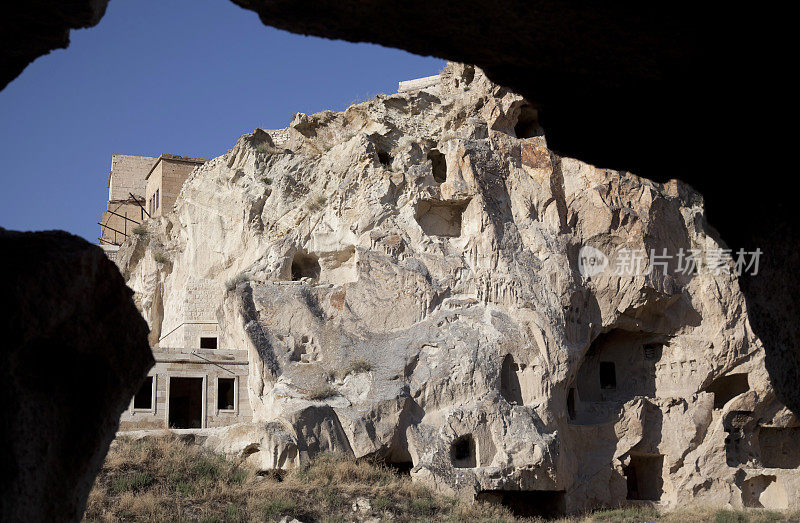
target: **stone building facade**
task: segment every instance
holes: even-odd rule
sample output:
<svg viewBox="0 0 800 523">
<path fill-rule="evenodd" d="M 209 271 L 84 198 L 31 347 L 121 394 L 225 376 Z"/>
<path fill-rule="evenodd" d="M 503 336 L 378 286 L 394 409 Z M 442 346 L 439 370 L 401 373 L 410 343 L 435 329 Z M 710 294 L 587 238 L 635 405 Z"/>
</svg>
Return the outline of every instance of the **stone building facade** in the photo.
<svg viewBox="0 0 800 523">
<path fill-rule="evenodd" d="M 179 306 L 165 311 L 158 323 L 153 349 L 156 364 L 120 419 L 120 431 L 169 428 L 188 429 L 210 428 L 251 421 L 252 413 L 247 393 L 248 360 L 246 351 L 219 345 L 219 329 L 212 304 L 218 303 L 224 290 L 218 282 L 192 278 L 180 291 Z M 135 227 L 170 211 L 184 183 L 194 168 L 204 163 L 206 159 L 166 154 L 155 157 L 114 154 L 108 178 L 109 199 L 102 216 L 100 244 L 113 260 L 119 247 L 132 234 Z"/>
<path fill-rule="evenodd" d="M 249 421 L 253 418 L 247 394 L 248 359 L 246 350 L 230 350 L 210 348 L 153 348 L 156 364 L 120 419 L 120 430 L 163 429 L 169 428 L 194 429 L 217 427 Z"/>
<path fill-rule="evenodd" d="M 155 161 L 146 176 L 146 205 L 150 217 L 159 217 L 171 210 L 177 198 L 184 183 L 195 167 L 206 163 L 207 159 L 167 154 L 161 154 Z"/>
<path fill-rule="evenodd" d="M 135 226 L 143 222 L 146 217 L 143 205 L 145 196 L 146 184 L 145 178 L 156 159 L 152 157 L 116 154 L 112 156 L 111 169 L 108 174 L 107 186 L 109 193 L 106 209 L 102 213 L 100 224 L 101 228 L 99 240 L 101 245 L 109 256 L 113 258 L 115 252 L 130 234 Z"/>
</svg>

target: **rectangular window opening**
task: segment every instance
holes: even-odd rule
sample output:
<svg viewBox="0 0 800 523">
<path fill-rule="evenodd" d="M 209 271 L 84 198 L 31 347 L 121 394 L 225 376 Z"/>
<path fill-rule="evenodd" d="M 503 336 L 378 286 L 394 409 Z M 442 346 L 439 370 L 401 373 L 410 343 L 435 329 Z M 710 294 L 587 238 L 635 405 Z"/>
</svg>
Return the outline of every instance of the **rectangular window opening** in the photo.
<svg viewBox="0 0 800 523">
<path fill-rule="evenodd" d="M 232 411 L 235 410 L 235 392 L 236 382 L 235 378 L 218 378 L 218 387 L 217 404 L 218 410 Z"/>
<path fill-rule="evenodd" d="M 134 397 L 133 409 L 151 410 L 152 406 L 153 376 L 147 376 L 142 385 Z"/>
<path fill-rule="evenodd" d="M 615 364 L 612 362 L 600 362 L 599 367 L 600 381 L 601 389 L 616 389 L 616 384 Z"/>
<path fill-rule="evenodd" d="M 217 349 L 218 345 L 217 344 L 217 337 L 200 337 L 200 348 L 205 349 Z"/>
</svg>

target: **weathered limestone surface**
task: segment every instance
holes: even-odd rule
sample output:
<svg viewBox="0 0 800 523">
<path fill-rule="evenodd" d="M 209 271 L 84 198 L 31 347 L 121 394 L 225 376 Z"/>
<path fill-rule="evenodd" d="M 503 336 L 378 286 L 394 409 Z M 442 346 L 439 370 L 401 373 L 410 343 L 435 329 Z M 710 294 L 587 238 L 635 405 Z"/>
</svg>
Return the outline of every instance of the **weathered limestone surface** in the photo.
<svg viewBox="0 0 800 523">
<path fill-rule="evenodd" d="M 381 96 L 343 111 L 296 115 L 280 148 L 264 130 L 243 136 L 231 150 L 195 171 L 183 187 L 174 212 L 149 223 L 150 236 L 128 240 L 117 259 L 154 333 L 170 318 L 186 314 L 187 290 L 203 279 L 217 312 L 222 346 L 249 350 L 249 392 L 255 427 L 239 426 L 214 444 L 268 467 L 290 467 L 322 451 L 378 456 L 393 464 L 412 463 L 412 477 L 465 498 L 499 499 L 514 491 L 539 491 L 562 510 L 572 511 L 634 498 L 659 500 L 670 508 L 690 502 L 776 507 L 796 507 L 799 481 L 798 421 L 777 399 L 764 364 L 764 347 L 749 325 L 747 305 L 735 277 L 722 271 L 686 275 L 657 269 L 645 275 L 627 276 L 608 271 L 586 278 L 578 270 L 578 250 L 588 245 L 611 256 L 622 248 L 715 251 L 721 242 L 706 222 L 702 197 L 682 182 L 655 183 L 626 172 L 603 169 L 552 153 L 536 123 L 536 113 L 522 98 L 494 84 L 474 67 L 450 64 L 437 88 Z M 600 378 L 609 362 L 615 364 L 613 387 Z M 156 252 L 168 255 L 169 263 L 156 263 Z"/>
<path fill-rule="evenodd" d="M 131 300 L 131 295 L 117 269 L 100 248 L 64 232 L 21 233 L 0 229 L 0 293 L 3 297 L 2 328 L 5 337 L 0 357 L 0 401 L 3 423 L 0 433 L 0 521 L 63 521 L 80 519 L 91 487 L 119 423 L 119 417 L 154 360 L 147 342 L 147 327 Z"/>
<path fill-rule="evenodd" d="M 790 161 L 779 152 L 794 150 L 788 135 L 776 121 L 794 107 L 786 77 L 792 34 L 789 17 L 777 16 L 772 9 L 722 10 L 711 4 L 672 2 L 667 10 L 658 4 L 638 2 L 555 2 L 515 0 L 453 4 L 447 1 L 411 0 L 372 3 L 362 0 L 233 0 L 238 6 L 255 11 L 265 24 L 302 34 L 374 43 L 473 64 L 483 68 L 492 80 L 522 94 L 539 106 L 550 146 L 563 154 L 599 165 L 630 170 L 659 182 L 680 178 L 705 195 L 706 214 L 731 248 L 763 249 L 766 257 L 760 274 L 741 278 L 753 328 L 765 346 L 767 366 L 779 397 L 796 413 L 800 414 L 800 330 L 793 325 L 800 312 L 800 274 L 796 269 L 800 259 L 794 246 L 800 243 L 793 193 L 774 189 L 791 176 Z M 68 44 L 68 29 L 96 25 L 103 13 L 108 0 L 69 1 L 9 2 L 0 18 L 0 85 L 4 86 L 38 56 Z"/>
</svg>

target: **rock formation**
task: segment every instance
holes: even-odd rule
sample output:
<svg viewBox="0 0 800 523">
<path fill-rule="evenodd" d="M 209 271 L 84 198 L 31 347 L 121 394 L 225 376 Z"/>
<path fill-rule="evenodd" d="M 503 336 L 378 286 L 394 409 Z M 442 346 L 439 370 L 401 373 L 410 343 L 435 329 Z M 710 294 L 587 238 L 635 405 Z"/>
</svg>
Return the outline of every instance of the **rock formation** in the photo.
<svg viewBox="0 0 800 523">
<path fill-rule="evenodd" d="M 117 269 L 100 248 L 64 232 L 21 233 L 0 229 L 0 269 L 4 276 L 0 283 L 3 300 L 2 328 L 5 338 L 0 356 L 0 403 L 4 422 L 0 435 L 0 469 L 3 479 L 0 489 L 0 521 L 67 521 L 80 519 L 90 490 L 118 426 L 119 418 L 153 361 L 147 341 L 147 327 L 131 300 L 131 295 Z"/>
<path fill-rule="evenodd" d="M 792 111 L 785 74 L 791 69 L 776 64 L 790 48 L 789 17 L 779 16 L 772 9 L 726 10 L 677 2 L 664 6 L 642 3 L 576 3 L 510 0 L 497 3 L 474 2 L 454 8 L 450 2 L 404 0 L 400 2 L 261 0 L 233 0 L 238 6 L 255 11 L 264 23 L 293 32 L 352 41 L 367 41 L 478 65 L 496 82 L 524 95 L 539 107 L 550 146 L 563 154 L 603 166 L 628 169 L 661 183 L 676 177 L 690 184 L 705 196 L 705 209 L 726 243 L 732 248 L 763 249 L 766 261 L 758 276 L 743 275 L 741 284 L 750 309 L 753 329 L 765 345 L 766 363 L 779 397 L 800 416 L 800 331 L 792 325 L 800 313 L 800 277 L 795 247 L 800 241 L 792 193 L 778 190 L 790 164 L 778 151 L 791 150 L 788 136 L 774 120 Z M 69 29 L 96 25 L 108 0 L 83 0 L 67 3 L 44 0 L 11 3 L 0 20 L 0 85 L 5 85 L 37 56 L 67 45 Z"/>
<path fill-rule="evenodd" d="M 154 334 L 192 305 L 197 287 L 216 307 L 222 346 L 249 350 L 248 391 L 255 424 L 228 428 L 209 442 L 218 449 L 239 453 L 263 468 L 291 467 L 323 451 L 378 457 L 445 492 L 555 513 L 638 499 L 659 500 L 671 507 L 691 501 L 750 506 L 795 507 L 800 489 L 800 424 L 777 399 L 764 363 L 764 347 L 750 327 L 747 305 L 727 256 L 716 271 L 679 272 L 674 259 L 661 267 L 647 258 L 637 273 L 614 272 L 625 252 L 698 252 L 704 262 L 720 249 L 720 239 L 706 221 L 702 197 L 682 182 L 655 183 L 626 172 L 599 168 L 549 151 L 534 107 L 470 66 L 449 64 L 436 87 L 379 97 L 339 113 L 297 114 L 280 141 L 261 129 L 240 138 L 232 150 L 196 169 L 184 185 L 173 212 L 147 223 L 149 235 L 130 238 L 118 253 L 118 262 Z M 605 263 L 586 272 L 587 251 Z"/>
</svg>

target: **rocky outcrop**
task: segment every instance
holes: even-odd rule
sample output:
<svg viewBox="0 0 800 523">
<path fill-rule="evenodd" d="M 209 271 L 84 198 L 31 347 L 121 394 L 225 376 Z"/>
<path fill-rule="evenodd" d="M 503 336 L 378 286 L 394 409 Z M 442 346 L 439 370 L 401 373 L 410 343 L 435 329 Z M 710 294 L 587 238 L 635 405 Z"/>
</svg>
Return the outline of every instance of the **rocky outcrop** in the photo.
<svg viewBox="0 0 800 523">
<path fill-rule="evenodd" d="M 0 356 L 0 385 L 3 425 L 0 435 L 2 486 L 0 490 L 0 518 L 4 521 L 60 521 L 80 519 L 92 484 L 117 429 L 120 417 L 153 361 L 147 341 L 147 326 L 131 301 L 131 294 L 115 266 L 105 256 L 100 248 L 64 232 L 21 233 L 0 229 L 1 272 L 0 291 L 3 296 L 2 330 L 5 338 Z"/>
<path fill-rule="evenodd" d="M 773 66 L 789 46 L 790 30 L 779 26 L 789 20 L 768 10 L 720 10 L 714 7 L 672 3 L 669 9 L 642 3 L 608 4 L 507 1 L 496 3 L 475 2 L 454 7 L 448 2 L 413 1 L 370 3 L 359 0 L 308 3 L 286 0 L 235 0 L 236 4 L 258 13 L 265 24 L 303 34 L 357 41 L 367 41 L 479 65 L 496 82 L 511 88 L 535 103 L 553 149 L 594 164 L 628 169 L 661 183 L 676 177 L 690 184 L 706 196 L 706 211 L 730 248 L 763 249 L 766 262 L 757 276 L 743 276 L 742 287 L 751 310 L 753 328 L 765 344 L 767 365 L 779 396 L 796 413 L 800 413 L 800 393 L 795 385 L 800 379 L 800 335 L 792 324 L 800 312 L 800 284 L 794 247 L 799 241 L 791 192 L 777 190 L 787 169 L 780 154 L 760 154 L 756 152 L 790 150 L 787 136 L 773 120 L 792 106 L 781 77 L 788 68 Z M 85 0 L 66 4 L 49 1 L 10 4 L 2 19 L 0 67 L 2 86 L 19 74 L 27 63 L 50 50 L 66 46 L 69 28 L 95 25 L 105 9 L 106 0 Z M 759 173 L 769 173 L 770 184 Z"/>
<path fill-rule="evenodd" d="M 40 56 L 48 53 L 53 50 L 67 48 L 69 44 L 69 30 L 95 26 L 105 13 L 108 0 L 80 0 L 68 2 L 37 1 L 33 2 L 9 2 L 3 8 L 3 15 L 0 21 L 0 83 L 1 90 L 22 72 L 28 64 Z"/>
<path fill-rule="evenodd" d="M 623 171 L 604 169 L 552 153 L 528 101 L 490 82 L 478 68 L 450 64 L 435 87 L 376 98 L 343 111 L 296 115 L 280 147 L 262 130 L 243 136 L 229 152 L 197 169 L 184 186 L 173 213 L 147 224 L 150 234 L 125 243 L 117 258 L 151 327 L 176 323 L 203 288 L 204 309 L 214 304 L 224 346 L 249 350 L 249 392 L 256 428 L 238 428 L 213 445 L 240 451 L 252 462 L 287 468 L 325 451 L 380 458 L 443 491 L 463 497 L 548 507 L 554 512 L 572 511 L 634 499 L 656 499 L 671 507 L 691 501 L 750 506 L 788 507 L 796 504 L 800 463 L 789 450 L 799 437 L 797 419 L 778 401 L 764 363 L 764 347 L 749 324 L 748 309 L 728 254 L 719 258 L 721 240 L 706 222 L 702 197 L 682 182 L 657 183 Z M 630 253 L 694 253 L 704 263 L 718 256 L 717 270 L 692 271 L 645 257 L 635 271 L 620 270 Z"/>
</svg>

